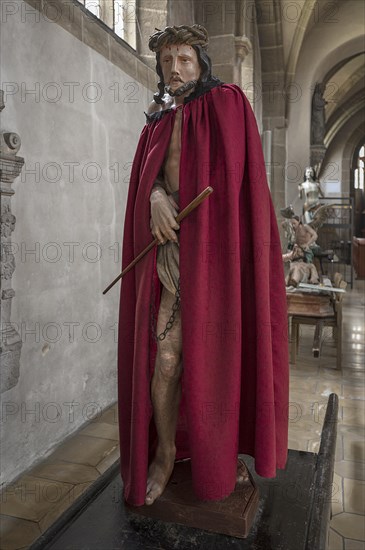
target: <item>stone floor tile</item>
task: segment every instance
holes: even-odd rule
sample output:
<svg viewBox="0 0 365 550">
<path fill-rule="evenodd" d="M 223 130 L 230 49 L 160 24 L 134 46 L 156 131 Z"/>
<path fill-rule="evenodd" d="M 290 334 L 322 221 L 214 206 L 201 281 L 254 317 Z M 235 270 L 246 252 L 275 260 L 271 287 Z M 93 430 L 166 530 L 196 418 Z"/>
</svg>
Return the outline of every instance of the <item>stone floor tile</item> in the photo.
<svg viewBox="0 0 365 550">
<path fill-rule="evenodd" d="M 348 356 L 351 360 L 351 355 L 355 356 L 355 362 L 357 362 L 356 360 L 361 358 L 364 359 L 365 357 L 365 345 L 359 342 L 355 341 L 354 341 L 350 343 L 347 343 L 345 348 L 344 351 L 343 356 L 346 357 Z"/>
<path fill-rule="evenodd" d="M 325 351 L 322 347 L 321 352 L 321 353 L 318 359 L 314 359 L 318 362 L 320 370 L 321 369 L 326 369 L 330 370 L 334 372 L 339 372 L 341 371 L 337 368 L 336 357 L 336 351 L 334 348 L 333 350 L 329 348 L 325 349 Z"/>
<path fill-rule="evenodd" d="M 355 386 L 359 388 L 364 388 L 364 377 L 359 377 L 354 379 L 349 375 L 352 373 L 351 369 L 347 369 L 342 372 L 342 381 L 343 387 L 348 386 Z"/>
<path fill-rule="evenodd" d="M 354 406 L 343 406 L 343 414 L 342 423 L 348 425 L 352 425 L 365 426 L 365 411 L 363 407 L 359 407 L 357 403 L 363 403 L 360 401 L 354 402 Z"/>
<path fill-rule="evenodd" d="M 0 521 L 1 525 L 0 532 L 1 550 L 16 550 L 23 547 L 28 548 L 30 544 L 40 536 L 41 532 L 39 527 L 36 522 L 26 520 L 4 515 L 0 515 Z"/>
<path fill-rule="evenodd" d="M 302 432 L 307 432 L 312 435 L 320 436 L 322 432 L 323 424 L 327 402 L 322 404 L 317 402 L 314 402 L 309 404 L 308 405 L 309 414 L 301 414 L 300 415 L 301 411 L 298 407 L 297 411 L 293 407 L 291 407 L 289 411 L 290 415 L 289 425 L 289 429 L 294 431 L 299 430 Z M 297 412 L 297 413 L 297 417 L 293 415 Z"/>
<path fill-rule="evenodd" d="M 298 437 L 295 438 L 290 436 L 290 434 L 289 433 L 288 448 L 291 449 L 296 450 L 307 451 L 308 445 L 308 440 L 303 438 L 304 439 L 302 439 Z"/>
<path fill-rule="evenodd" d="M 363 359 L 356 358 L 353 354 L 350 357 L 343 360 L 343 370 L 347 372 L 347 378 L 351 379 L 357 377 L 364 382 L 364 363 Z"/>
<path fill-rule="evenodd" d="M 351 384 L 345 385 L 347 384 L 343 384 L 343 397 L 347 399 L 356 400 L 356 399 L 365 400 L 365 385 L 363 386 L 358 386 Z"/>
<path fill-rule="evenodd" d="M 120 455 L 120 451 L 119 444 L 115 446 L 115 447 L 98 465 L 97 463 L 96 469 L 102 474 L 113 464 L 119 459 Z"/>
<path fill-rule="evenodd" d="M 344 460 L 345 456 L 344 458 L 345 451 L 344 453 L 344 446 L 343 437 L 338 435 L 337 434 L 336 444 L 335 461 L 339 462 L 340 461 Z"/>
<path fill-rule="evenodd" d="M 315 364 L 305 364 L 301 358 L 299 361 L 297 357 L 297 362 L 295 366 L 293 365 L 290 366 L 290 379 L 293 379 L 313 376 L 314 377 L 318 375 L 319 365 Z"/>
<path fill-rule="evenodd" d="M 359 359 L 356 359 L 352 361 L 349 360 L 347 363 L 344 363 L 344 369 L 348 370 L 347 376 L 349 379 L 353 379 L 357 377 L 358 379 L 364 383 L 365 379 L 364 373 L 365 374 L 364 364 L 363 360 Z"/>
<path fill-rule="evenodd" d="M 315 391 L 316 394 L 319 394 L 320 397 L 327 397 L 332 393 L 336 393 L 340 398 L 342 395 L 342 386 L 341 382 L 333 380 L 319 380 L 317 383 Z"/>
<path fill-rule="evenodd" d="M 302 393 L 298 390 L 290 388 L 289 397 L 289 422 L 294 423 L 298 421 L 303 415 L 310 415 L 312 411 L 313 407 L 313 394 L 308 394 Z"/>
<path fill-rule="evenodd" d="M 329 531 L 328 546 L 328 550 L 344 550 L 344 541 L 342 537 L 332 529 L 330 527 Z"/>
<path fill-rule="evenodd" d="M 52 462 L 45 461 L 31 471 L 32 475 L 38 477 L 56 480 L 75 484 L 94 481 L 99 477 L 99 473 L 94 467 L 62 461 Z"/>
<path fill-rule="evenodd" d="M 84 435 L 102 438 L 117 441 L 119 440 L 119 429 L 117 423 L 112 424 L 104 422 L 93 422 L 89 424 L 79 432 L 80 435 Z"/>
<path fill-rule="evenodd" d="M 335 462 L 335 472 L 339 475 L 347 478 L 356 480 L 365 481 L 365 463 L 361 462 L 356 462 L 349 460 L 343 460 Z"/>
<path fill-rule="evenodd" d="M 302 392 L 306 392 L 315 393 L 316 381 L 315 379 L 311 380 L 303 380 L 303 377 L 292 377 L 290 380 L 290 388 L 294 390 L 298 390 Z"/>
<path fill-rule="evenodd" d="M 355 330 L 354 329 L 359 327 L 347 327 L 345 323 L 345 327 L 342 332 L 342 340 L 344 344 L 348 347 L 353 343 L 359 343 L 363 345 L 365 344 L 365 333 L 361 331 Z"/>
<path fill-rule="evenodd" d="M 355 426 L 340 424 L 338 424 L 338 433 L 347 437 L 347 438 L 354 439 L 364 440 L 365 438 L 365 426 Z"/>
<path fill-rule="evenodd" d="M 363 386 L 364 384 L 365 377 L 364 376 L 364 371 L 361 369 L 357 369 L 358 365 L 356 364 L 350 364 L 347 366 L 348 367 L 343 369 L 343 377 L 347 379 L 349 383 L 354 384 L 356 383 Z"/>
<path fill-rule="evenodd" d="M 334 381 L 343 384 L 344 380 L 343 379 L 343 372 L 333 367 L 321 366 L 318 379 L 327 381 Z"/>
<path fill-rule="evenodd" d="M 105 423 L 113 425 L 117 425 L 118 423 L 118 408 L 117 403 L 116 403 L 106 409 L 99 415 L 94 419 L 91 421 L 94 423 L 99 423 L 97 422 Z"/>
<path fill-rule="evenodd" d="M 355 408 L 360 410 L 361 411 L 365 414 L 365 403 L 363 400 L 357 399 L 352 399 L 345 398 L 341 399 L 341 405 L 345 407 Z M 364 427 L 365 425 L 365 417 L 364 419 Z"/>
<path fill-rule="evenodd" d="M 49 527 L 61 516 L 63 512 L 70 508 L 79 497 L 91 484 L 91 482 L 87 482 L 78 484 L 72 487 L 71 491 L 59 502 L 57 506 L 53 507 L 41 520 L 39 524 L 41 531 L 44 532 Z"/>
<path fill-rule="evenodd" d="M 318 453 L 320 446 L 320 439 L 310 439 L 308 443 L 308 447 L 307 449 L 309 452 Z"/>
<path fill-rule="evenodd" d="M 331 503 L 332 514 L 333 516 L 340 513 L 344 511 L 343 508 L 343 478 L 335 473 L 334 474 L 332 486 Z"/>
<path fill-rule="evenodd" d="M 29 475 L 25 475 L 14 484 L 3 490 L 1 497 L 1 513 L 9 516 L 36 521 L 40 521 L 50 509 L 58 505 L 65 496 L 72 489 L 72 485 L 67 483 L 62 483 L 57 481 L 39 478 Z"/>
<path fill-rule="evenodd" d="M 55 460 L 62 460 L 80 464 L 95 466 L 106 456 L 115 445 L 115 441 L 111 440 L 77 434 L 76 436 L 68 440 L 57 449 L 52 455 Z"/>
<path fill-rule="evenodd" d="M 359 540 L 365 540 L 365 524 L 363 516 L 355 514 L 349 513 L 344 512 L 333 517 L 331 521 L 331 527 L 341 535 L 346 538 L 353 538 Z"/>
<path fill-rule="evenodd" d="M 343 439 L 344 443 L 344 459 L 347 460 L 361 461 L 365 461 L 365 442 L 363 441 L 350 438 L 346 438 L 345 435 Z"/>
<path fill-rule="evenodd" d="M 365 482 L 361 481 L 344 478 L 344 511 L 347 512 L 359 514 L 365 514 Z M 365 524 L 365 517 L 364 522 Z"/>
<path fill-rule="evenodd" d="M 345 550 L 365 550 L 365 541 L 358 541 L 350 539 L 344 539 L 345 545 Z"/>
</svg>

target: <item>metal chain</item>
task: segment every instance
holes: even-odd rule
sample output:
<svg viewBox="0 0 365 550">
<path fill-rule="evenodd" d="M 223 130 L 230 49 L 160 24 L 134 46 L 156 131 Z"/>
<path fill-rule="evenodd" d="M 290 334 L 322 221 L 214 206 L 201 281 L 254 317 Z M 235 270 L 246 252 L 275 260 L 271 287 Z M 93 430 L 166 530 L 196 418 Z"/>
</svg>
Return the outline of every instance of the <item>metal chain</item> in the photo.
<svg viewBox="0 0 365 550">
<path fill-rule="evenodd" d="M 166 337 L 167 334 L 172 328 L 176 319 L 176 315 L 180 308 L 180 278 L 178 281 L 178 287 L 175 294 L 176 299 L 172 307 L 172 313 L 166 325 L 164 331 L 157 335 L 156 325 L 157 325 L 156 317 L 155 302 L 155 295 L 153 291 L 152 297 L 152 301 L 150 306 L 151 318 L 151 326 L 152 334 L 156 342 L 157 341 L 163 341 Z"/>
</svg>

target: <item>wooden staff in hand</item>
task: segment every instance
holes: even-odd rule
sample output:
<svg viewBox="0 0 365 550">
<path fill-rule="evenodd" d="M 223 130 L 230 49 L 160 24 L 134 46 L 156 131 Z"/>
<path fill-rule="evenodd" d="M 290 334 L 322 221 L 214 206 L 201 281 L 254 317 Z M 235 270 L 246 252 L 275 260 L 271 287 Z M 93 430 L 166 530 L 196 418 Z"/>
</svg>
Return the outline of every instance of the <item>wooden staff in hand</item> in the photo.
<svg viewBox="0 0 365 550">
<path fill-rule="evenodd" d="M 128 272 L 152 249 L 159 243 L 157 237 L 124 269 L 118 276 L 117 276 L 103 292 L 103 296 Z M 179 223 L 187 216 L 198 206 L 213 192 L 213 188 L 208 186 L 205 190 L 201 193 L 179 213 L 176 219 L 176 222 Z"/>
</svg>

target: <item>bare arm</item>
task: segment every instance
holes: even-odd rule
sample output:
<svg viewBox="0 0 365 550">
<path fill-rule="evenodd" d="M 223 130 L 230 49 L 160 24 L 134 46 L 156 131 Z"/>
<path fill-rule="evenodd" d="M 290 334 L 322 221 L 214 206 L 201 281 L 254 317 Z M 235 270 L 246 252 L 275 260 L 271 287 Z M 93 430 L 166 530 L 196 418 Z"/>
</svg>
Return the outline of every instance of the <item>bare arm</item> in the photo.
<svg viewBox="0 0 365 550">
<path fill-rule="evenodd" d="M 176 221 L 179 207 L 173 199 L 172 196 L 167 194 L 163 166 L 162 166 L 158 175 L 152 187 L 150 196 L 151 212 L 151 216 L 150 225 L 152 234 L 161 244 L 163 244 L 168 240 L 179 242 L 175 230 L 179 230 L 179 225 Z M 148 109 L 148 114 L 163 110 L 168 105 L 158 105 L 153 100 Z"/>
<path fill-rule="evenodd" d="M 318 188 L 319 196 L 323 198 L 324 196 L 324 194 L 321 187 L 319 182 L 317 182 Z"/>
<path fill-rule="evenodd" d="M 150 196 L 151 210 L 151 219 L 150 224 L 152 235 L 159 240 L 160 244 L 164 244 L 166 240 L 171 240 L 175 242 L 178 242 L 177 236 L 175 230 L 179 229 L 179 225 L 176 221 L 179 207 L 173 199 L 172 196 L 167 194 L 164 178 L 163 168 L 162 167 L 153 185 Z"/>
<path fill-rule="evenodd" d="M 308 234 L 308 239 L 305 245 L 309 247 L 312 244 L 317 240 L 318 236 L 317 232 L 308 225 L 307 224 L 305 225 L 307 236 Z"/>
</svg>

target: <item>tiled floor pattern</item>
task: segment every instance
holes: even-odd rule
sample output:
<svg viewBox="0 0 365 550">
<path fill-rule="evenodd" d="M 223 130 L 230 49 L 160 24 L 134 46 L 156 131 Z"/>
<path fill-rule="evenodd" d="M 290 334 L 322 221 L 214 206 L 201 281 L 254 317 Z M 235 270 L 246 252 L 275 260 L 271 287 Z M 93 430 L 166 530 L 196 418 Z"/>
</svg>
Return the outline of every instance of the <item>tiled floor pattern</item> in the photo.
<svg viewBox="0 0 365 550">
<path fill-rule="evenodd" d="M 365 368 L 364 283 L 356 282 L 355 289 L 347 293 L 344 300 L 343 372 L 335 369 L 336 349 L 332 340 L 330 329 L 326 332 L 320 359 L 314 359 L 311 355 L 313 329 L 305 326 L 301 331 L 299 353 L 296 366 L 291 366 L 289 448 L 318 452 L 324 414 L 329 394 L 335 392 L 339 397 L 340 403 L 335 472 L 332 496 L 332 515 L 329 543 L 329 550 L 365 550 L 365 522 L 364 518 L 365 482 L 365 395 L 364 384 Z M 1 502 L 1 539 L 0 550 L 25 549 L 61 515 L 84 490 L 119 457 L 118 442 L 117 407 L 114 405 L 63 444 L 45 461 L 25 474 L 3 492 Z"/>
</svg>

